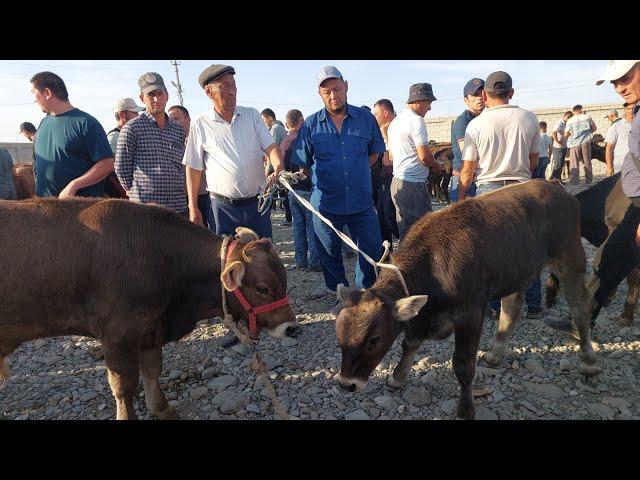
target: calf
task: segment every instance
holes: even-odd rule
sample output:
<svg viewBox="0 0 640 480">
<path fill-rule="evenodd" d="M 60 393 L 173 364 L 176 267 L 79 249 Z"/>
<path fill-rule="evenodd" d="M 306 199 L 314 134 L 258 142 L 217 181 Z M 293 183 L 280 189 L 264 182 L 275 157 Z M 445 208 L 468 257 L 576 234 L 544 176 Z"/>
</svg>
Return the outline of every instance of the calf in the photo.
<svg viewBox="0 0 640 480">
<path fill-rule="evenodd" d="M 454 372 L 462 388 L 457 413 L 459 418 L 472 419 L 475 415 L 471 386 L 475 373 L 476 357 L 487 301 L 493 298 L 503 298 L 496 340 L 484 358 L 491 364 L 498 364 L 505 353 L 506 343 L 520 312 L 524 290 L 547 263 L 553 265 L 564 283 L 567 300 L 580 332 L 581 370 L 589 375 L 599 372 L 596 355 L 591 344 L 586 302 L 587 292 L 584 284 L 585 256 L 580 239 L 578 201 L 559 186 L 534 179 L 523 184 L 509 186 L 422 217 L 410 230 L 391 260 L 403 274 L 410 294 L 407 298 L 396 274 L 385 269 L 372 288 L 365 291 L 340 289 L 339 294 L 344 306 L 336 321 L 336 330 L 342 353 L 341 373 L 336 377 L 343 388 L 353 391 L 363 389 L 370 374 L 387 352 L 398 335 L 404 331 L 403 355 L 387 384 L 398 388 L 408 377 L 414 357 L 424 339 L 443 339 L 455 332 Z"/>
<path fill-rule="evenodd" d="M 285 269 L 269 239 L 260 239 L 249 229 L 239 229 L 237 242 L 226 259 L 226 266 L 221 272 L 221 237 L 162 207 L 138 204 L 116 199 L 33 199 L 20 202 L 0 201 L 0 379 L 9 377 L 5 360 L 21 343 L 39 338 L 67 335 L 91 336 L 101 341 L 110 385 L 116 400 L 117 419 L 135 419 L 133 403 L 141 372 L 148 409 L 160 418 L 176 418 L 160 388 L 159 379 L 162 368 L 161 345 L 177 340 L 192 331 L 197 321 L 223 315 L 221 281 L 227 292 L 240 289 L 253 308 L 269 304 L 286 296 L 287 282 Z M 284 336 L 287 329 L 296 328 L 296 319 L 287 301 L 282 307 L 257 315 L 257 324 L 274 336 Z M 237 297 L 227 294 L 229 307 L 235 318 L 248 318 Z"/>
</svg>

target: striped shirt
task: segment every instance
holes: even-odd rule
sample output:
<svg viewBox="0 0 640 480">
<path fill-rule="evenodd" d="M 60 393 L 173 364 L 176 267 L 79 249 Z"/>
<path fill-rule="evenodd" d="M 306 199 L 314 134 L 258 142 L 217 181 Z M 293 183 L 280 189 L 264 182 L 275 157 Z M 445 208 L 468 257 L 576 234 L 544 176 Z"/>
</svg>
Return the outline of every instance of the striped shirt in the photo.
<svg viewBox="0 0 640 480">
<path fill-rule="evenodd" d="M 640 172 L 632 158 L 631 153 L 640 158 L 640 105 L 636 105 L 633 110 L 634 114 L 634 118 L 631 125 L 631 129 L 629 135 L 629 150 L 624 160 L 622 170 L 622 187 L 625 194 L 631 198 L 640 197 Z"/>
<path fill-rule="evenodd" d="M 142 203 L 155 203 L 177 212 L 187 211 L 186 179 L 182 159 L 184 152 L 184 130 L 179 124 L 168 117 L 164 128 L 159 127 L 154 117 L 148 111 L 143 113 L 123 126 L 118 139 L 115 160 L 115 169 L 118 179 L 131 200 Z"/>
</svg>

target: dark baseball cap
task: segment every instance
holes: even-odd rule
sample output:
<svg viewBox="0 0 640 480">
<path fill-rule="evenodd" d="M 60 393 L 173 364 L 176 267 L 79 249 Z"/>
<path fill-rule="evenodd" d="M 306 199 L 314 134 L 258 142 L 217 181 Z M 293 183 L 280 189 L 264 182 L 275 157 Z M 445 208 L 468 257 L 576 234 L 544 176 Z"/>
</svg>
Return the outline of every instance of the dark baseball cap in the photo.
<svg viewBox="0 0 640 480">
<path fill-rule="evenodd" d="M 432 88 L 431 84 L 427 83 L 418 83 L 411 86 L 408 101 L 407 99 L 407 104 L 423 100 L 435 101 L 437 99 L 433 94 Z"/>
<path fill-rule="evenodd" d="M 504 93 L 509 92 L 512 88 L 512 80 L 511 76 L 507 73 L 503 71 L 498 71 L 490 74 L 485 81 L 484 90 L 491 93 Z"/>
<path fill-rule="evenodd" d="M 138 83 L 142 93 L 145 94 L 157 90 L 163 90 L 167 93 L 167 90 L 161 75 L 155 72 L 148 72 L 139 77 Z"/>
<path fill-rule="evenodd" d="M 225 65 L 219 64 L 215 64 L 210 66 L 203 70 L 198 79 L 200 85 L 203 88 L 209 83 L 221 77 L 226 74 L 230 74 L 235 75 L 235 71 L 233 67 Z"/>
<path fill-rule="evenodd" d="M 463 92 L 463 97 L 467 98 L 466 97 L 470 95 L 475 95 L 479 89 L 484 87 L 485 83 L 484 80 L 477 78 L 473 78 L 468 81 L 464 87 Z"/>
</svg>

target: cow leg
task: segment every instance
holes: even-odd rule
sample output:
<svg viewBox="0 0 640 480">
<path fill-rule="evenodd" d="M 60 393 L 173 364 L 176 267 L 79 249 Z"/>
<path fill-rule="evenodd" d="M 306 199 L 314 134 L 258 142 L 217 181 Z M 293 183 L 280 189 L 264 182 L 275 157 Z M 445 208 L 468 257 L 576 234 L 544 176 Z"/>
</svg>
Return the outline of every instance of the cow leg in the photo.
<svg viewBox="0 0 640 480">
<path fill-rule="evenodd" d="M 628 290 L 628 295 L 624 306 L 624 310 L 620 317 L 617 319 L 617 323 L 622 327 L 630 326 L 633 322 L 634 313 L 640 291 L 640 269 L 636 268 L 627 276 Z"/>
<path fill-rule="evenodd" d="M 402 343 L 403 354 L 401 359 L 395 368 L 392 374 L 387 379 L 387 385 L 393 388 L 400 388 L 402 384 L 406 381 L 412 367 L 415 355 L 423 341 L 414 338 L 408 339 L 405 337 Z"/>
<path fill-rule="evenodd" d="M 9 366 L 6 362 L 6 357 L 4 356 L 0 356 L 0 383 L 2 383 L 10 378 L 10 370 Z"/>
<path fill-rule="evenodd" d="M 121 420 L 134 420 L 136 417 L 133 405 L 133 398 L 137 390 L 139 382 L 139 372 L 138 368 L 139 348 L 129 345 L 104 343 L 106 342 L 102 338 L 102 344 L 107 370 L 108 381 L 116 401 L 116 419 Z"/>
<path fill-rule="evenodd" d="M 178 419 L 176 412 L 168 403 L 165 396 L 160 387 L 159 379 L 162 369 L 162 350 L 160 345 L 156 347 L 142 350 L 140 356 L 140 368 L 145 394 L 145 400 L 149 411 L 161 420 L 173 420 Z"/>
<path fill-rule="evenodd" d="M 455 349 L 453 357 L 453 368 L 461 388 L 460 399 L 457 411 L 457 418 L 471 420 L 475 418 L 475 407 L 472 394 L 472 383 L 475 376 L 476 364 L 476 359 L 484 315 L 484 307 L 478 308 L 466 315 L 463 321 L 457 322 L 454 328 L 455 334 Z"/>
<path fill-rule="evenodd" d="M 485 353 L 483 359 L 491 365 L 497 365 L 501 362 L 506 350 L 506 345 L 512 333 L 515 323 L 519 318 L 524 295 L 521 291 L 502 298 L 501 303 L 501 309 L 496 337 L 490 351 Z"/>
</svg>

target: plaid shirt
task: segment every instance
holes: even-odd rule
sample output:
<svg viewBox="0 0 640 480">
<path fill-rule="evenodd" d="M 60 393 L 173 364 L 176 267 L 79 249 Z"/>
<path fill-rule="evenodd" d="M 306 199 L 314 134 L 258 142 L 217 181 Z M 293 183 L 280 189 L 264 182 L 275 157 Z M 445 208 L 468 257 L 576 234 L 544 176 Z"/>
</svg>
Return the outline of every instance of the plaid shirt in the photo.
<svg viewBox="0 0 640 480">
<path fill-rule="evenodd" d="M 185 171 L 181 162 L 184 152 L 184 130 L 179 124 L 169 118 L 164 128 L 159 128 L 154 117 L 146 111 L 126 124 L 119 134 L 115 159 L 115 169 L 118 179 L 128 194 L 131 200 L 142 203 L 155 203 L 177 212 L 187 211 L 187 201 Z"/>
</svg>

